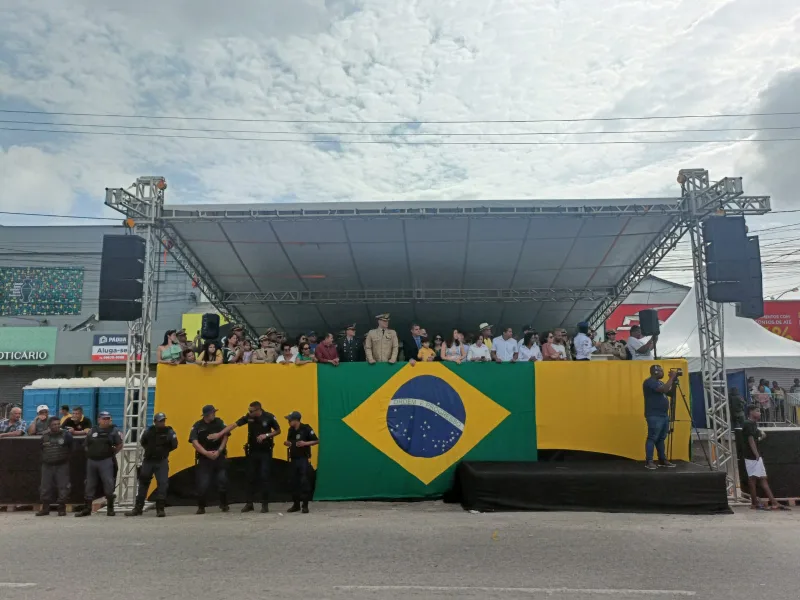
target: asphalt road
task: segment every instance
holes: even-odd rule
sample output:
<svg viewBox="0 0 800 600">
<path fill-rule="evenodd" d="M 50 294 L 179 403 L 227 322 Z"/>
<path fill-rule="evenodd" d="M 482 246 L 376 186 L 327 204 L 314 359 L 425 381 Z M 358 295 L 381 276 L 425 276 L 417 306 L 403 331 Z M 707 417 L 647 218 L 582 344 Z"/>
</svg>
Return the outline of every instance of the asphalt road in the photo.
<svg viewBox="0 0 800 600">
<path fill-rule="evenodd" d="M 70 596 L 88 600 L 307 598 L 317 600 L 516 599 L 595 600 L 599 598 L 739 600 L 793 598 L 800 596 L 797 566 L 800 562 L 800 507 L 791 513 L 756 513 L 745 508 L 729 516 L 700 517 L 585 513 L 527 513 L 471 514 L 453 506 L 431 503 L 316 503 L 309 515 L 277 513 L 287 507 L 274 505 L 271 514 L 240 514 L 236 505 L 228 515 L 213 509 L 202 518 L 187 508 L 170 509 L 167 519 L 157 519 L 151 511 L 142 517 L 36 518 L 30 513 L 0 513 L 0 597 L 4 600 L 62 600 Z"/>
</svg>

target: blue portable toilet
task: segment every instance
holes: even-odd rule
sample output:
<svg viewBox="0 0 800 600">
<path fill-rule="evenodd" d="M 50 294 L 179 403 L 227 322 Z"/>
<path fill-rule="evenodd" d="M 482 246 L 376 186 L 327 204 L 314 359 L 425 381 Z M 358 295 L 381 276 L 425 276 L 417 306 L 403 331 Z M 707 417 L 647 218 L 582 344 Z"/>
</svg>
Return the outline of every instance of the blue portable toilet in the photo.
<svg viewBox="0 0 800 600">
<path fill-rule="evenodd" d="M 97 408 L 98 412 L 103 411 L 108 411 L 111 415 L 113 423 L 122 430 L 124 422 L 124 414 L 125 392 L 124 386 L 120 386 L 119 380 L 108 380 L 105 386 L 101 386 L 98 390 L 98 397 Z M 155 383 L 151 377 L 152 386 L 148 389 L 147 410 L 144 427 L 150 424 L 154 415 L 155 391 Z"/>
<path fill-rule="evenodd" d="M 51 416 L 59 416 L 58 407 L 59 388 L 61 380 L 51 380 L 54 387 L 38 387 L 27 386 L 23 388 L 22 419 L 29 425 L 37 416 L 37 407 L 40 405 L 47 405 Z M 46 385 L 49 381 L 40 383 Z"/>
<path fill-rule="evenodd" d="M 84 388 L 78 387 L 63 387 L 59 389 L 58 402 L 59 405 L 69 405 L 71 411 L 76 406 L 81 406 L 84 414 L 93 424 L 96 424 L 96 409 L 98 388 L 94 387 L 88 387 Z"/>
</svg>

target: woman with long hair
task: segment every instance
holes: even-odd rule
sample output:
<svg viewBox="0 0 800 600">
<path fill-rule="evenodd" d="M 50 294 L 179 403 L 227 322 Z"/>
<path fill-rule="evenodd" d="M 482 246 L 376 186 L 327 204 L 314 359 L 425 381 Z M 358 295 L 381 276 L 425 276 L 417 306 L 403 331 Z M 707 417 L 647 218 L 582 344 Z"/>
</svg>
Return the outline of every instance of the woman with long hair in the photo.
<svg viewBox="0 0 800 600">
<path fill-rule="evenodd" d="M 556 361 L 567 360 L 562 355 L 553 345 L 555 337 L 552 331 L 546 331 L 541 338 L 544 342 L 541 348 L 542 360 L 547 361 Z"/>
<path fill-rule="evenodd" d="M 483 334 L 479 334 L 474 339 L 474 343 L 470 346 L 467 355 L 467 360 L 470 362 L 491 362 L 491 356 L 489 348 L 486 346 Z"/>
<path fill-rule="evenodd" d="M 217 343 L 211 340 L 207 340 L 204 345 L 203 351 L 200 354 L 199 361 L 203 366 L 210 365 L 222 364 L 223 360 L 222 351 L 217 348 Z"/>
<path fill-rule="evenodd" d="M 458 329 L 454 329 L 450 339 L 443 343 L 440 352 L 440 354 L 442 361 L 453 362 L 459 364 L 466 359 L 466 350 L 462 340 L 461 334 Z"/>
<path fill-rule="evenodd" d="M 158 348 L 157 354 L 159 363 L 172 364 L 179 364 L 182 354 L 182 349 L 177 339 L 177 331 L 173 329 L 165 331 L 163 342 Z"/>
</svg>

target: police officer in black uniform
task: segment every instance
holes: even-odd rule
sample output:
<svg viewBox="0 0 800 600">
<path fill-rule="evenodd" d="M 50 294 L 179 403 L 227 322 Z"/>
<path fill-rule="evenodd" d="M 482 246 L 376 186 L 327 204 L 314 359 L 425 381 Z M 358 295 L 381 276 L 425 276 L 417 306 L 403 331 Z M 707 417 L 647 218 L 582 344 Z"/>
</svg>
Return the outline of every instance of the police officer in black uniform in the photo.
<svg viewBox="0 0 800 600">
<path fill-rule="evenodd" d="M 216 416 L 216 408 L 212 405 L 207 405 L 202 408 L 203 418 L 194 424 L 190 433 L 189 441 L 196 450 L 196 483 L 198 499 L 198 505 L 197 514 L 205 514 L 206 496 L 212 479 L 214 477 L 219 494 L 221 512 L 228 512 L 229 508 L 227 500 L 227 469 L 226 448 L 228 436 L 226 435 L 214 440 L 209 439 L 209 435 L 222 432 L 225 428 L 224 422 Z"/>
<path fill-rule="evenodd" d="M 165 502 L 168 488 L 169 466 L 168 455 L 177 448 L 178 444 L 177 436 L 172 428 L 166 425 L 166 415 L 162 412 L 155 414 L 153 425 L 142 434 L 140 442 L 144 450 L 144 458 L 139 471 L 137 495 L 134 508 L 124 516 L 138 516 L 142 514 L 147 494 L 152 477 L 155 476 L 157 487 L 155 494 L 156 512 L 158 517 L 165 517 Z"/>
<path fill-rule="evenodd" d="M 247 457 L 248 485 L 246 502 L 241 512 L 246 513 L 254 510 L 254 502 L 256 490 L 260 488 L 262 505 L 260 513 L 268 513 L 268 493 L 271 461 L 273 455 L 274 437 L 280 434 L 280 428 L 273 414 L 263 410 L 261 403 L 253 400 L 248 407 L 248 414 L 242 417 L 218 433 L 209 435 L 208 439 L 212 441 L 229 434 L 238 427 L 248 425 L 248 439 L 245 451 Z"/>
<path fill-rule="evenodd" d="M 318 437 L 310 426 L 301 422 L 301 413 L 295 411 L 285 417 L 289 422 L 289 428 L 287 438 L 284 444 L 288 449 L 288 456 L 291 467 L 291 476 L 293 505 L 286 512 L 297 512 L 301 510 L 301 501 L 303 514 L 309 512 L 308 504 L 310 499 L 311 493 L 309 474 L 310 469 L 311 447 L 319 443 Z"/>
<path fill-rule="evenodd" d="M 94 499 L 98 482 L 101 482 L 107 503 L 107 516 L 115 516 L 114 504 L 115 472 L 115 456 L 123 447 L 122 437 L 117 427 L 112 424 L 110 413 L 104 411 L 99 414 L 99 424 L 91 428 L 86 436 L 86 442 L 87 468 L 85 493 L 86 503 L 83 509 L 74 516 L 79 517 L 90 516 L 92 503 Z"/>
<path fill-rule="evenodd" d="M 42 506 L 35 516 L 47 516 L 50 512 L 50 504 L 55 498 L 58 506 L 58 516 L 66 516 L 66 504 L 69 500 L 70 486 L 70 470 L 69 460 L 72 449 L 73 438 L 71 432 L 61 429 L 59 417 L 53 416 L 48 419 L 48 429 L 41 437 L 42 456 L 41 483 L 41 500 Z"/>
</svg>

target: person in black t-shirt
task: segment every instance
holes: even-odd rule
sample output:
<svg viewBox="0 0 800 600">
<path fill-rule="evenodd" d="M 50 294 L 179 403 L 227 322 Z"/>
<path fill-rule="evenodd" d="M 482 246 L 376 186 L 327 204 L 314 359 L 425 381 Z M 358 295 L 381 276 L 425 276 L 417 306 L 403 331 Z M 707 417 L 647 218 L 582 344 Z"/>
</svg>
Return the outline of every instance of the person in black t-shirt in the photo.
<svg viewBox="0 0 800 600">
<path fill-rule="evenodd" d="M 260 487 L 262 504 L 261 513 L 268 513 L 268 493 L 270 474 L 270 468 L 273 452 L 274 443 L 273 438 L 281 433 L 280 428 L 273 414 L 263 410 L 261 402 L 255 401 L 250 403 L 247 414 L 218 433 L 209 435 L 209 440 L 214 441 L 241 426 L 247 425 L 248 431 L 248 440 L 245 448 L 247 459 L 248 480 L 249 484 L 245 504 L 241 512 L 249 512 L 255 510 L 253 505 L 256 491 Z"/>
<path fill-rule="evenodd" d="M 81 406 L 75 406 L 72 410 L 72 416 L 67 418 L 61 423 L 61 427 L 71 432 L 73 436 L 85 436 L 93 426 L 91 420 L 84 416 L 83 410 Z"/>
<path fill-rule="evenodd" d="M 215 479 L 219 494 L 220 508 L 222 512 L 228 512 L 229 508 L 227 500 L 227 462 L 226 455 L 227 435 L 211 440 L 210 436 L 225 429 L 223 420 L 216 417 L 216 408 L 212 405 L 205 405 L 202 410 L 203 418 L 195 423 L 190 432 L 189 441 L 196 450 L 196 483 L 198 499 L 198 505 L 197 514 L 205 514 L 206 502 L 206 495 L 212 479 Z"/>
<path fill-rule="evenodd" d="M 301 510 L 301 501 L 303 514 L 309 512 L 308 505 L 311 494 L 309 476 L 311 452 L 311 447 L 319 443 L 317 435 L 310 426 L 301 422 L 301 414 L 295 411 L 286 416 L 290 426 L 284 444 L 288 449 L 288 457 L 291 464 L 291 470 L 293 505 L 286 512 L 297 512 Z"/>
<path fill-rule="evenodd" d="M 748 483 L 752 509 L 769 510 L 758 500 L 757 483 L 760 483 L 762 489 L 767 496 L 773 509 L 780 510 L 791 510 L 787 507 L 779 504 L 775 498 L 768 484 L 766 471 L 759 447 L 759 442 L 764 436 L 757 426 L 761 416 L 760 411 L 760 406 L 756 404 L 749 407 L 748 412 L 748 417 L 742 427 L 743 451 L 743 456 L 748 477 Z"/>
</svg>

